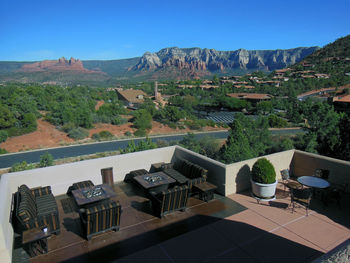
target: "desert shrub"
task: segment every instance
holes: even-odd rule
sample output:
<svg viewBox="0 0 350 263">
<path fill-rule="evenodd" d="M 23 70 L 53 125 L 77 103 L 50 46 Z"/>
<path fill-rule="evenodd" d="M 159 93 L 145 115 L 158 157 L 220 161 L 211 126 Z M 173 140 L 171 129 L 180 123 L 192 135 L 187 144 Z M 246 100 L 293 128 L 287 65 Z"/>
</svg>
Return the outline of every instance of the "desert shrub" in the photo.
<svg viewBox="0 0 350 263">
<path fill-rule="evenodd" d="M 0 154 L 4 154 L 8 153 L 7 150 L 0 148 Z"/>
<path fill-rule="evenodd" d="M 76 140 L 80 140 L 85 138 L 88 137 L 89 133 L 86 129 L 79 127 L 74 129 L 73 129 L 68 132 L 68 136 L 73 139 Z"/>
<path fill-rule="evenodd" d="M 157 144 L 153 142 L 152 141 L 150 138 L 146 138 L 145 140 L 141 140 L 137 143 L 139 144 L 135 144 L 134 140 L 129 141 L 128 146 L 124 149 L 120 149 L 120 152 L 121 154 L 135 152 L 146 150 L 153 149 L 157 148 Z"/>
<path fill-rule="evenodd" d="M 173 129 L 176 129 L 177 127 L 176 123 L 169 123 L 168 126 Z"/>
<path fill-rule="evenodd" d="M 130 131 L 126 131 L 124 134 L 124 135 L 130 137 L 128 136 L 132 136 L 132 133 Z"/>
<path fill-rule="evenodd" d="M 76 128 L 76 125 L 74 123 L 70 122 L 69 122 L 67 123 L 66 123 L 63 125 L 61 129 L 65 132 L 68 133 L 72 130 Z"/>
<path fill-rule="evenodd" d="M 145 129 L 141 129 L 141 128 L 137 130 L 134 132 L 134 135 L 139 137 L 143 137 L 147 135 L 147 131 Z"/>
<path fill-rule="evenodd" d="M 52 166 L 54 163 L 54 159 L 52 155 L 50 153 L 46 152 L 46 153 L 40 156 L 40 157 L 39 167 L 45 167 Z"/>
<path fill-rule="evenodd" d="M 11 167 L 9 172 L 16 172 L 20 171 L 33 169 L 36 168 L 34 164 L 27 164 L 27 162 L 25 161 L 21 162 L 20 164 L 20 162 L 16 163 L 12 166 Z"/>
<path fill-rule="evenodd" d="M 93 140 L 97 140 L 97 141 L 101 139 L 100 135 L 98 133 L 94 133 L 91 137 Z"/>
<path fill-rule="evenodd" d="M 216 125 L 216 123 L 212 120 L 207 120 L 207 125 L 211 127 L 215 127 Z"/>
<path fill-rule="evenodd" d="M 111 138 L 114 137 L 112 133 L 108 131 L 101 131 L 99 134 L 99 136 L 103 139 Z"/>
<path fill-rule="evenodd" d="M 111 120 L 111 124 L 115 125 L 119 125 L 123 124 L 127 122 L 127 119 L 123 118 L 122 118 L 119 116 L 116 117 Z"/>
<path fill-rule="evenodd" d="M 252 180 L 258 183 L 269 184 L 273 184 L 276 180 L 276 175 L 275 170 L 271 162 L 265 158 L 262 158 L 257 160 L 254 164 L 252 168 L 251 177 L 252 175 Z"/>
<path fill-rule="evenodd" d="M 8 137 L 8 133 L 4 130 L 0 130 L 0 143 L 1 143 L 6 141 Z"/>
</svg>

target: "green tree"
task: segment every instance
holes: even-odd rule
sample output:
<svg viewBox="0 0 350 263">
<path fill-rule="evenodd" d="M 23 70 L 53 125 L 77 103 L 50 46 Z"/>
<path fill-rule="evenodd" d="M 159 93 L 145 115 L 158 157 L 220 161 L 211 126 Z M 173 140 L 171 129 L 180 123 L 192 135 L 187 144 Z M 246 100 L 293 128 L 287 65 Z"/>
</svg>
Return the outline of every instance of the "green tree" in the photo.
<svg viewBox="0 0 350 263">
<path fill-rule="evenodd" d="M 40 157 L 39 167 L 45 167 L 52 166 L 54 163 L 54 159 L 52 155 L 50 153 L 46 152 L 46 153 L 40 156 Z"/>
<path fill-rule="evenodd" d="M 317 151 L 322 154 L 329 155 L 334 149 L 334 148 L 338 143 L 340 139 L 339 124 L 342 115 L 334 111 L 333 107 L 326 103 L 320 102 L 314 102 L 309 104 L 307 108 L 304 111 L 309 125 L 308 129 L 310 134 L 316 136 L 317 147 Z"/>
<path fill-rule="evenodd" d="M 140 109 L 134 112 L 134 118 L 133 123 L 136 128 L 145 130 L 153 128 L 152 127 L 152 117 L 150 113 L 146 110 L 144 109 Z"/>
<path fill-rule="evenodd" d="M 177 107 L 173 106 L 166 106 L 164 109 L 164 115 L 165 119 L 169 120 L 169 121 L 177 123 L 175 122 L 179 121 L 182 118 L 184 117 L 183 111 L 182 113 Z"/>
<path fill-rule="evenodd" d="M 259 114 L 266 114 L 271 113 L 273 109 L 273 105 L 271 101 L 262 101 L 258 103 L 257 103 L 256 107 L 258 115 Z"/>
<path fill-rule="evenodd" d="M 16 120 L 13 114 L 10 110 L 7 105 L 1 104 L 0 105 L 0 129 L 8 128 L 13 126 L 16 121 Z"/>
<path fill-rule="evenodd" d="M 27 132 L 31 132 L 36 130 L 37 128 L 37 122 L 35 114 L 31 113 L 28 113 L 24 114 L 22 122 L 23 127 L 25 128 Z"/>
<path fill-rule="evenodd" d="M 212 79 L 213 84 L 218 85 L 219 83 L 219 79 L 217 75 L 214 75 Z"/>
<path fill-rule="evenodd" d="M 1 143 L 6 141 L 8 137 L 8 133 L 4 130 L 0 130 L 0 143 Z"/>
<path fill-rule="evenodd" d="M 268 117 L 269 126 L 271 127 L 280 128 L 286 127 L 288 124 L 287 120 L 284 119 L 279 117 L 278 116 L 274 114 L 270 114 Z"/>
<path fill-rule="evenodd" d="M 231 126 L 230 132 L 225 144 L 221 147 L 220 152 L 220 158 L 223 162 L 227 164 L 244 160 L 249 159 L 255 157 L 253 152 L 251 151 L 249 141 L 244 133 L 243 128 L 241 124 L 238 120 L 234 120 Z"/>
</svg>

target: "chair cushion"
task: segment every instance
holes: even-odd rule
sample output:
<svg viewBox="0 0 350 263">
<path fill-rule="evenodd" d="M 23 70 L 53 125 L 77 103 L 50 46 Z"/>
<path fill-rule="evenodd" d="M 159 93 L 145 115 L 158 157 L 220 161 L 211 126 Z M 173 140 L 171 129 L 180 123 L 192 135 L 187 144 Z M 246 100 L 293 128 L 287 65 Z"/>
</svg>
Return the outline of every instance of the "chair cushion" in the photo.
<svg viewBox="0 0 350 263">
<path fill-rule="evenodd" d="M 289 170 L 287 169 L 283 169 L 285 170 L 281 170 L 281 176 L 283 180 L 288 180 L 289 178 Z"/>
<path fill-rule="evenodd" d="M 44 196 L 39 196 L 36 198 L 36 202 L 38 211 L 38 215 L 42 215 L 54 212 L 57 212 L 58 208 L 57 207 L 56 201 L 53 195 L 46 195 Z"/>
<path fill-rule="evenodd" d="M 174 169 L 166 169 L 162 171 L 174 179 L 180 184 L 184 184 L 187 183 L 188 179 L 179 172 Z"/>
<path fill-rule="evenodd" d="M 85 180 L 87 181 L 83 181 L 75 183 L 73 185 L 75 189 L 73 190 L 78 189 L 85 188 L 89 187 L 94 186 L 94 185 L 91 180 Z"/>
<path fill-rule="evenodd" d="M 22 196 L 24 197 L 21 197 L 21 201 L 18 208 L 17 214 L 22 222 L 25 222 L 36 216 L 36 208 L 32 206 L 31 201 L 26 196 Z"/>
<path fill-rule="evenodd" d="M 31 218 L 34 218 L 37 214 L 37 207 L 35 201 L 35 199 L 30 189 L 25 185 L 21 185 L 18 189 L 20 199 L 19 202 L 18 211 L 17 213 L 20 218 L 23 222 L 27 221 Z"/>
<path fill-rule="evenodd" d="M 35 197 L 32 192 L 28 187 L 28 186 L 24 184 L 22 185 L 18 188 L 18 192 L 19 191 L 21 197 L 24 196 L 25 196 L 30 199 L 31 202 L 34 203 L 35 203 Z"/>
</svg>

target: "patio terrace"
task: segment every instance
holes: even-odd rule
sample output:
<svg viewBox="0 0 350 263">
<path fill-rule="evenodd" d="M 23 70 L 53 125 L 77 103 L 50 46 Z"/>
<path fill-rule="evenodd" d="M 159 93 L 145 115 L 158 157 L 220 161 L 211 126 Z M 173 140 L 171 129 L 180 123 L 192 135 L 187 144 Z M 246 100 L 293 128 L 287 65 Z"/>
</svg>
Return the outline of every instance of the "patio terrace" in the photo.
<svg viewBox="0 0 350 263">
<path fill-rule="evenodd" d="M 278 189 L 277 200 L 267 203 L 258 204 L 249 194 L 249 171 L 256 159 L 225 165 L 177 146 L 158 149 L 39 169 L 3 175 L 0 181 L 0 224 L 0 257 L 3 262 L 12 262 L 12 250 L 18 245 L 13 243 L 14 235 L 9 219 L 11 196 L 23 182 L 31 187 L 51 185 L 60 210 L 61 234 L 49 238 L 49 253 L 32 259 L 31 262 L 92 262 L 96 261 L 141 262 L 149 261 L 162 262 L 275 262 L 282 260 L 289 262 L 310 262 L 350 238 L 350 213 L 348 206 L 350 199 L 348 195 L 342 200 L 342 209 L 333 203 L 324 208 L 318 200 L 312 200 L 309 216 L 305 216 L 305 209 L 299 208 L 293 214 L 288 206 L 290 199 L 287 192 Z M 190 198 L 187 211 L 167 215 L 161 219 L 154 217 L 150 208 L 148 200 L 139 191 L 128 184 L 120 182 L 129 171 L 139 169 L 149 169 L 152 163 L 173 161 L 178 155 L 202 166 L 209 171 L 208 180 L 218 186 L 218 194 L 213 202 L 205 203 L 195 198 Z M 84 240 L 81 235 L 79 216 L 75 211 L 74 204 L 70 202 L 64 194 L 73 182 L 90 179 L 96 184 L 102 183 L 100 169 L 113 166 L 116 195 L 115 199 L 122 203 L 121 231 L 102 234 L 89 241 Z M 289 168 L 296 175 L 311 175 L 315 168 L 322 168 L 331 170 L 330 180 L 343 183 L 350 183 L 350 163 L 317 155 L 292 150 L 266 156 L 274 165 L 278 175 L 281 169 Z"/>
</svg>

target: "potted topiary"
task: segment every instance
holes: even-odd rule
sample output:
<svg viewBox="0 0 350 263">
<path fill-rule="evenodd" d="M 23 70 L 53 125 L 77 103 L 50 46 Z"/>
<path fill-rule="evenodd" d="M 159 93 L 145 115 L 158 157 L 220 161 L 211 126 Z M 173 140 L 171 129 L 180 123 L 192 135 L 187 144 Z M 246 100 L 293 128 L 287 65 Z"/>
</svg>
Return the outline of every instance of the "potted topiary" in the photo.
<svg viewBox="0 0 350 263">
<path fill-rule="evenodd" d="M 276 186 L 277 184 L 276 177 L 276 173 L 274 167 L 270 161 L 265 158 L 261 158 L 256 161 L 252 168 L 251 175 L 251 179 L 252 191 L 255 196 L 262 199 L 271 199 L 275 197 Z"/>
</svg>

